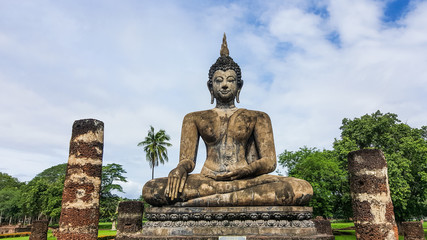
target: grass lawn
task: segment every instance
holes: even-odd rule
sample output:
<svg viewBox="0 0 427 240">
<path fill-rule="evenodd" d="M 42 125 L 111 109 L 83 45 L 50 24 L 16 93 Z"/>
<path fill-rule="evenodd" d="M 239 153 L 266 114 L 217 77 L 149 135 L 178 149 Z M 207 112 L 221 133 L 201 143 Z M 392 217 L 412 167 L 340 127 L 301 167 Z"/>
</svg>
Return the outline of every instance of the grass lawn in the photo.
<svg viewBox="0 0 427 240">
<path fill-rule="evenodd" d="M 109 230 L 106 229 L 111 229 L 112 224 L 111 222 L 109 223 L 99 223 L 99 227 L 98 236 L 106 236 L 115 235 L 117 231 Z M 0 239 L 2 240 L 29 240 L 29 236 L 25 236 L 27 237 L 21 237 L 5 238 Z M 47 240 L 56 240 L 56 237 L 53 236 L 51 230 L 49 230 L 48 233 Z"/>
<path fill-rule="evenodd" d="M 338 240 L 356 240 L 355 234 L 355 230 L 337 230 L 340 229 L 346 228 L 354 226 L 353 222 L 332 222 L 331 225 L 334 232 L 335 239 Z M 99 227 L 98 236 L 116 235 L 116 231 L 111 230 L 107 230 L 107 229 L 111 229 L 112 224 L 110 223 L 99 223 Z M 28 235 L 27 237 L 4 238 L 1 240 L 27 240 L 29 239 Z M 52 234 L 50 230 L 49 231 L 47 240 L 56 240 L 56 238 L 52 236 Z M 424 222 L 423 225 L 425 235 L 427 238 L 427 222 Z M 403 240 L 403 236 L 399 236 L 399 240 Z"/>
<path fill-rule="evenodd" d="M 339 230 L 337 229 L 349 228 L 347 227 L 352 227 L 354 226 L 353 222 L 343 222 L 345 223 L 339 222 L 332 222 L 331 225 L 334 232 L 335 239 L 338 240 L 356 240 L 355 233 L 355 231 L 353 230 Z M 425 237 L 427 237 L 427 222 L 425 222 L 424 221 L 423 226 Z M 399 240 L 403 240 L 404 239 L 403 236 L 399 236 Z"/>
</svg>

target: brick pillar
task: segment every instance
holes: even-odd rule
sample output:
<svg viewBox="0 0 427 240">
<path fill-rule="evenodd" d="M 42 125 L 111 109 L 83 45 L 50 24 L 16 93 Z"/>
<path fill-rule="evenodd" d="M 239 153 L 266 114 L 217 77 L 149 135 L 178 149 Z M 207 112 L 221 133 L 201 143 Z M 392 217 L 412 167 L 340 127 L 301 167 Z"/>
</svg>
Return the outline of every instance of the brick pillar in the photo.
<svg viewBox="0 0 427 240">
<path fill-rule="evenodd" d="M 425 240 L 425 238 L 422 223 L 419 221 L 416 221 L 412 222 L 402 222 L 402 227 L 404 234 L 404 239 L 407 240 Z"/>
<path fill-rule="evenodd" d="M 356 239 L 377 240 L 398 240 L 398 231 L 394 216 L 393 204 L 391 200 L 388 181 L 387 166 L 386 160 L 381 150 L 372 149 L 361 150 L 350 152 L 348 156 L 348 163 L 350 178 L 350 186 L 356 231 Z"/>
<path fill-rule="evenodd" d="M 33 221 L 31 229 L 31 233 L 29 239 L 30 240 L 47 240 L 48 225 L 48 221 L 46 220 L 41 220 L 37 221 Z"/>
<path fill-rule="evenodd" d="M 142 201 L 125 201 L 119 203 L 118 212 L 118 218 L 117 235 L 116 239 L 119 240 L 123 239 L 127 239 L 129 234 L 140 232 L 142 228 L 142 222 L 144 206 Z"/>
<path fill-rule="evenodd" d="M 62 207 L 59 225 L 58 236 L 58 240 L 96 240 L 98 232 L 99 210 L 99 199 L 101 182 L 104 128 L 103 122 L 93 119 L 83 119 L 74 122 L 70 144 L 69 156 L 62 200 Z"/>
</svg>

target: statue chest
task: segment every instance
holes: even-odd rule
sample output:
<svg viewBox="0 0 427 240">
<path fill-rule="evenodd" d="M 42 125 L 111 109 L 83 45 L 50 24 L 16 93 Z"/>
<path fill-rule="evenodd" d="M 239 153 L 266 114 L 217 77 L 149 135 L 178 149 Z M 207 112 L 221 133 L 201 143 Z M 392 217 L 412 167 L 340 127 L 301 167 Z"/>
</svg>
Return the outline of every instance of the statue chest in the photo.
<svg viewBox="0 0 427 240">
<path fill-rule="evenodd" d="M 249 116 L 245 114 L 234 114 L 230 117 L 217 116 L 209 118 L 205 118 L 201 117 L 197 124 L 198 131 L 200 135 L 204 141 L 207 145 L 221 145 L 218 147 L 223 148 L 232 145 L 244 145 L 247 141 L 253 132 L 256 122 L 256 118 Z"/>
</svg>

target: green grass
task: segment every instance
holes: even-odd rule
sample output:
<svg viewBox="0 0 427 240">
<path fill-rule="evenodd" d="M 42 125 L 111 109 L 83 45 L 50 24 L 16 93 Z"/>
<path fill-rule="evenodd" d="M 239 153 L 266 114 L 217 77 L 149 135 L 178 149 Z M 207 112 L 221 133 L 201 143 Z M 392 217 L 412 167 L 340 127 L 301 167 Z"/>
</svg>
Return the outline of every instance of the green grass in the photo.
<svg viewBox="0 0 427 240">
<path fill-rule="evenodd" d="M 354 223 L 352 222 L 333 222 L 331 223 L 332 229 L 340 229 L 349 227 L 353 227 L 354 225 Z"/>
<path fill-rule="evenodd" d="M 336 240 L 356 240 L 355 233 L 355 231 L 353 230 L 339 230 L 337 229 L 341 229 L 354 226 L 354 223 L 352 222 L 333 222 L 332 221 L 331 226 L 334 231 L 334 235 Z M 423 222 L 423 226 L 425 237 L 427 237 L 427 222 Z M 404 239 L 403 236 L 399 236 L 399 240 L 403 240 Z"/>
<path fill-rule="evenodd" d="M 99 230 L 98 232 L 98 236 L 104 236 L 115 235 L 116 233 L 116 231 L 110 230 Z M 29 236 L 25 236 L 27 237 L 21 237 L 5 238 L 0 239 L 2 240 L 29 240 Z M 47 240 L 56 240 L 56 237 L 53 236 L 51 230 L 49 230 Z M 110 222 L 110 226 L 111 228 L 111 224 Z"/>
<path fill-rule="evenodd" d="M 334 231 L 335 239 L 338 240 L 356 240 L 355 234 L 355 230 L 337 230 L 340 229 L 346 228 L 350 227 L 353 227 L 355 223 L 351 222 L 332 222 L 331 224 L 332 228 Z M 111 222 L 107 222 L 105 223 L 99 223 L 99 227 L 98 236 L 112 235 L 116 235 L 116 231 L 110 230 L 104 230 L 107 229 L 111 229 L 112 224 Z M 27 240 L 30 238 L 28 237 L 17 237 L 13 238 L 4 238 L 1 240 Z M 50 230 L 49 231 L 47 240 L 56 240 L 56 238 L 52 236 L 52 234 Z M 426 238 L 427 236 L 427 222 L 423 222 L 423 226 Z M 399 240 L 403 240 L 403 236 L 399 236 Z"/>
</svg>

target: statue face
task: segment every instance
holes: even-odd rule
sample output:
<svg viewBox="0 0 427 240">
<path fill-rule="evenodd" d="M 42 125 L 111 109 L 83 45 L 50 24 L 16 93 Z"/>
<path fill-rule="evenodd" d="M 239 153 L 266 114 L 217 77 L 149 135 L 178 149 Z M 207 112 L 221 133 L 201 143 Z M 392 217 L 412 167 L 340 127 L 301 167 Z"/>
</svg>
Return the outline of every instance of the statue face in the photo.
<svg viewBox="0 0 427 240">
<path fill-rule="evenodd" d="M 237 83 L 237 75 L 235 71 L 230 69 L 226 71 L 218 70 L 214 73 L 212 80 L 212 88 L 213 94 L 217 101 L 226 102 L 233 100 L 236 96 L 238 92 L 239 89 Z"/>
</svg>

